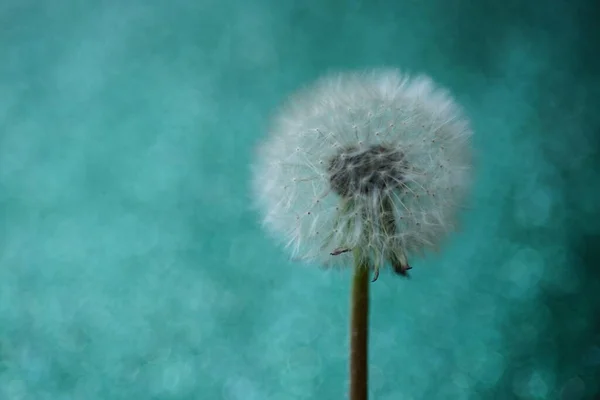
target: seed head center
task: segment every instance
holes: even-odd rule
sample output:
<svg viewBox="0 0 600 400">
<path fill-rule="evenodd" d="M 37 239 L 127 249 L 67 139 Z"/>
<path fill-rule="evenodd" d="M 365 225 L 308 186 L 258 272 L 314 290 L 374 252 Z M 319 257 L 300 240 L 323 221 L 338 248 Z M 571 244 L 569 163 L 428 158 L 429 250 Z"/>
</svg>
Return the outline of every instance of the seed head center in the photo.
<svg viewBox="0 0 600 400">
<path fill-rule="evenodd" d="M 354 146 L 349 146 L 342 149 L 330 159 L 328 166 L 329 179 L 332 190 L 342 197 L 347 198 L 358 194 L 365 195 L 404 187 L 404 178 L 407 168 L 405 156 L 401 150 L 379 145 L 374 145 L 365 149 Z"/>
</svg>

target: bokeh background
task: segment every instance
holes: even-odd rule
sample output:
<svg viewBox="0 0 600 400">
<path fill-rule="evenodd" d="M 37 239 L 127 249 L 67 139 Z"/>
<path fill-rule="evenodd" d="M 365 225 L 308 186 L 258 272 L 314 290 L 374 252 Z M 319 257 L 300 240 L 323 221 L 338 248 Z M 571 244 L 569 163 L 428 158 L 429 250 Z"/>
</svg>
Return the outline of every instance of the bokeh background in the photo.
<svg viewBox="0 0 600 400">
<path fill-rule="evenodd" d="M 442 254 L 415 260 L 411 281 L 384 273 L 372 288 L 370 391 L 372 400 L 503 399 L 593 399 L 600 390 L 600 180 L 598 152 L 600 123 L 599 11 L 594 1 L 452 0 L 304 0 L 168 0 L 3 0 L 0 4 L 0 400 L 115 400 L 120 399 L 329 400 L 346 398 L 349 274 L 296 264 L 262 232 L 248 185 L 254 147 L 264 136 L 271 114 L 290 92 L 331 70 L 390 66 L 429 75 L 453 92 L 473 121 L 477 159 L 475 188 L 460 232 L 447 242 Z"/>
</svg>

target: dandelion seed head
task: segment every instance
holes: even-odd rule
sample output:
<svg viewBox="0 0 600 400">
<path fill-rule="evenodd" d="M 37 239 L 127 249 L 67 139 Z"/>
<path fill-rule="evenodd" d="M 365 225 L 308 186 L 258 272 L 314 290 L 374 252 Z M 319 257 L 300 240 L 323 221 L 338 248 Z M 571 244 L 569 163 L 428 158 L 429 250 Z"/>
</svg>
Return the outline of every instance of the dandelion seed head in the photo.
<svg viewBox="0 0 600 400">
<path fill-rule="evenodd" d="M 350 253 L 331 256 L 333 249 L 361 247 L 376 260 L 384 260 L 399 249 L 408 254 L 419 254 L 430 248 L 436 249 L 453 228 L 470 186 L 471 153 L 469 121 L 447 91 L 434 85 L 430 78 L 423 76 L 411 78 L 395 70 L 374 70 L 366 72 L 329 75 L 293 95 L 275 116 L 268 138 L 260 144 L 254 168 L 253 186 L 256 203 L 264 218 L 264 224 L 291 252 L 292 257 L 326 265 L 349 265 Z"/>
</svg>

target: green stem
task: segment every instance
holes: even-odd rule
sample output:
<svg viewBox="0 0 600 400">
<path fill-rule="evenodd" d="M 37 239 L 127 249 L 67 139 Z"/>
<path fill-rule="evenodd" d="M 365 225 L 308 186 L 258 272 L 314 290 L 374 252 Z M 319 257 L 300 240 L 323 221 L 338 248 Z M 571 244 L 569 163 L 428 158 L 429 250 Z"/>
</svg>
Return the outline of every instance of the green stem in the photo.
<svg viewBox="0 0 600 400">
<path fill-rule="evenodd" d="M 351 301 L 351 320 L 350 359 L 350 400 L 368 400 L 368 345 L 369 311 L 369 274 L 370 272 L 368 258 L 361 255 L 360 251 L 355 249 L 354 252 L 354 271 Z"/>
</svg>

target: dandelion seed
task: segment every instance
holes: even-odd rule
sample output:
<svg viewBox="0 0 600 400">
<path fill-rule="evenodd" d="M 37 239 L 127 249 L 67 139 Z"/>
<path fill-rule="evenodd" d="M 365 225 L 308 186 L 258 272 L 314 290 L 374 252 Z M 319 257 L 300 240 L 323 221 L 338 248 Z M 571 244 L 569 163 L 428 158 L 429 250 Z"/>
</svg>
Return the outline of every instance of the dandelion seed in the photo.
<svg viewBox="0 0 600 400">
<path fill-rule="evenodd" d="M 449 93 L 424 76 L 410 78 L 395 70 L 375 70 L 365 73 L 344 73 L 325 77 L 306 89 L 292 96 L 286 106 L 275 116 L 270 136 L 260 147 L 254 173 L 254 188 L 257 204 L 264 216 L 264 225 L 290 249 L 292 257 L 329 266 L 351 266 L 348 252 L 338 253 L 337 249 L 358 249 L 369 258 L 371 267 L 376 273 L 386 264 L 403 276 L 409 268 L 407 257 L 431 249 L 437 249 L 448 233 L 454 229 L 456 218 L 470 187 L 471 148 L 469 123 Z M 327 194 L 319 199 L 320 207 L 314 208 L 314 187 L 325 188 Z M 294 164 L 294 169 L 281 168 L 284 163 Z M 304 174 L 315 177 L 309 180 L 297 179 Z M 297 218 L 296 215 L 310 215 L 315 218 Z M 379 127 L 387 127 L 384 134 L 380 134 Z"/>
</svg>

